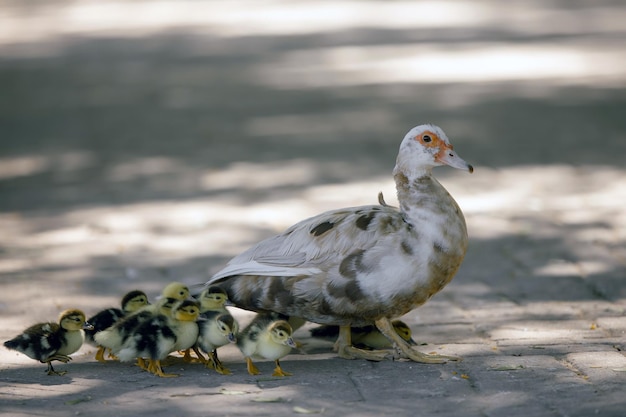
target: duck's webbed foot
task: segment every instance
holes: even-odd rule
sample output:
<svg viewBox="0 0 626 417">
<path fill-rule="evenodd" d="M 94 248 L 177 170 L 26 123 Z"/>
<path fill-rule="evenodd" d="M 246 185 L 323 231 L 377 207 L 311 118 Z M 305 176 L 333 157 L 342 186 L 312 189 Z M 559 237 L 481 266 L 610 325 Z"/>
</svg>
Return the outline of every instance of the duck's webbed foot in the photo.
<svg viewBox="0 0 626 417">
<path fill-rule="evenodd" d="M 387 318 L 382 318 L 375 321 L 376 327 L 392 342 L 400 357 L 416 362 L 431 364 L 436 364 L 445 363 L 449 361 L 461 361 L 462 358 L 455 356 L 432 354 L 426 354 L 412 348 L 410 344 L 400 337 L 393 327 L 390 320 Z"/>
<path fill-rule="evenodd" d="M 390 350 L 365 350 L 354 347 L 351 342 L 351 329 L 349 325 L 347 326 L 340 326 L 339 335 L 334 347 L 340 357 L 346 359 L 363 359 L 373 361 L 381 361 L 395 358 L 394 357 L 394 352 Z"/>
</svg>

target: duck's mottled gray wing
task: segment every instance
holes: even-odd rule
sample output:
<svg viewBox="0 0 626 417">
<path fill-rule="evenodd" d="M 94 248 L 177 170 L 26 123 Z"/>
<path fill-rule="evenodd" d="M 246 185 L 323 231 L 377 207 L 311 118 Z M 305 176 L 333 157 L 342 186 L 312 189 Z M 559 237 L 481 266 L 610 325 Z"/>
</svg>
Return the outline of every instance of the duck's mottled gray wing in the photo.
<svg viewBox="0 0 626 417">
<path fill-rule="evenodd" d="M 209 285 L 230 276 L 239 275 L 269 276 L 280 277 L 311 275 L 319 273 L 330 265 L 336 265 L 356 250 L 366 250 L 370 248 L 387 233 L 398 230 L 403 224 L 402 218 L 397 209 L 377 205 L 351 208 L 323 213 L 293 225 L 283 233 L 264 240 L 232 259 L 226 267 L 216 273 L 207 283 Z"/>
</svg>

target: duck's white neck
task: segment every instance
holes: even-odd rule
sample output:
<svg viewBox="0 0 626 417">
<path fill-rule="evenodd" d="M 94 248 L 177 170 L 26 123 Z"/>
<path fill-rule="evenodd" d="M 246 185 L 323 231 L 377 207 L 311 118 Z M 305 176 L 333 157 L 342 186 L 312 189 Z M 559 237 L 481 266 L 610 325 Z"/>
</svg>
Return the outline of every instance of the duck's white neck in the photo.
<svg viewBox="0 0 626 417">
<path fill-rule="evenodd" d="M 411 223 L 419 219 L 424 220 L 435 215 L 440 216 L 454 216 L 457 209 L 456 203 L 445 189 L 432 175 L 432 167 L 428 167 L 420 169 L 414 169 L 410 171 L 402 170 L 397 167 L 394 171 L 394 177 L 400 209 Z"/>
</svg>

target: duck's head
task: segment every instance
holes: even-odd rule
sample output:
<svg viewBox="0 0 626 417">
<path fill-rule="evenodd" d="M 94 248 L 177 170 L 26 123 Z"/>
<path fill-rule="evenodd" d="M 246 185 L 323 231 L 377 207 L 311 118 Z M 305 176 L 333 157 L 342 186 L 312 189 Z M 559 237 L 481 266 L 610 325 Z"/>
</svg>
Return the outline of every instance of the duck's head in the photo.
<svg viewBox="0 0 626 417">
<path fill-rule="evenodd" d="M 121 305 L 123 311 L 128 313 L 136 311 L 145 306 L 149 304 L 147 296 L 143 291 L 133 290 L 125 295 L 122 299 Z"/>
<path fill-rule="evenodd" d="M 235 343 L 237 341 L 236 336 L 238 329 L 238 324 L 230 314 L 221 314 L 216 317 L 216 322 L 220 333 L 226 337 L 231 343 Z"/>
<path fill-rule="evenodd" d="M 186 285 L 179 282 L 172 282 L 165 287 L 162 292 L 162 297 L 173 298 L 179 300 L 184 300 L 188 298 L 190 294 L 189 288 Z"/>
<path fill-rule="evenodd" d="M 416 345 L 416 343 L 412 337 L 412 332 L 409 326 L 404 322 L 400 320 L 393 320 L 392 325 L 397 334 L 404 340 L 411 345 Z"/>
<path fill-rule="evenodd" d="M 215 286 L 210 286 L 204 290 L 202 292 L 199 298 L 200 303 L 203 310 L 211 310 L 218 309 L 224 306 L 228 301 L 228 296 L 224 290 L 221 287 L 213 285 Z"/>
<path fill-rule="evenodd" d="M 90 330 L 94 328 L 93 326 L 86 322 L 86 317 L 84 313 L 80 310 L 74 309 L 70 309 L 62 312 L 59 317 L 59 323 L 62 328 L 69 331 L 77 331 L 82 329 L 86 330 Z"/>
<path fill-rule="evenodd" d="M 183 300 L 175 304 L 172 309 L 172 315 L 176 320 L 183 321 L 196 321 L 200 313 L 200 306 L 198 302 L 194 300 Z"/>
<path fill-rule="evenodd" d="M 292 338 L 292 328 L 287 321 L 280 320 L 272 323 L 268 328 L 268 330 L 272 339 L 275 343 L 289 346 L 296 349 L 296 344 Z"/>
<path fill-rule="evenodd" d="M 428 170 L 435 166 L 446 165 L 472 173 L 473 167 L 458 156 L 448 138 L 441 128 L 435 125 L 429 124 L 424 124 L 413 128 L 406 134 L 400 146 L 400 150 L 397 159 L 396 168 L 407 174 L 412 172 Z"/>
</svg>

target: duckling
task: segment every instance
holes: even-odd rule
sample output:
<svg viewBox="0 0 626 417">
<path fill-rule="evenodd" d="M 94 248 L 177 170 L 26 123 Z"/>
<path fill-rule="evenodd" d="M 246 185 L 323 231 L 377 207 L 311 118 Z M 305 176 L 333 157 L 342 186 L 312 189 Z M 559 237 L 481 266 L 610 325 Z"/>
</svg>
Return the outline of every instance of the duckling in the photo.
<svg viewBox="0 0 626 417">
<path fill-rule="evenodd" d="M 291 374 L 284 371 L 280 366 L 279 359 L 285 356 L 290 352 L 291 348 L 295 348 L 296 344 L 292 338 L 292 329 L 288 322 L 284 320 L 277 320 L 270 314 L 266 314 L 260 313 L 253 320 L 237 337 L 237 344 L 244 356 L 247 364 L 247 370 L 250 375 L 258 375 L 260 372 L 251 360 L 253 358 L 274 360 L 276 365 L 272 376 L 290 376 Z"/>
<path fill-rule="evenodd" d="M 134 312 L 125 316 L 108 328 L 99 332 L 94 335 L 94 339 L 97 344 L 105 348 L 108 348 L 112 354 L 116 355 L 122 348 L 125 342 L 133 335 L 136 328 L 155 317 L 160 315 L 169 316 L 174 305 L 178 300 L 168 297 L 158 299 L 156 303 L 145 306 Z"/>
<path fill-rule="evenodd" d="M 224 290 L 220 286 L 213 285 L 203 290 L 197 298 L 200 303 L 201 313 L 209 311 L 228 313 L 227 309 L 225 308 L 225 304 L 229 301 L 228 296 Z"/>
<path fill-rule="evenodd" d="M 354 346 L 361 349 L 372 350 L 386 349 L 392 347 L 391 342 L 373 325 L 368 326 L 354 327 L 351 328 L 351 339 Z M 310 330 L 311 336 L 319 338 L 336 338 L 339 333 L 339 326 L 322 325 Z M 404 322 L 400 320 L 394 320 L 392 323 L 393 328 L 398 335 L 410 345 L 417 345 L 413 339 L 410 327 Z"/>
<path fill-rule="evenodd" d="M 72 309 L 61 312 L 58 323 L 49 322 L 36 324 L 26 329 L 23 333 L 4 343 L 5 348 L 18 351 L 33 359 L 38 360 L 42 363 L 47 363 L 47 375 L 63 375 L 68 371 L 55 371 L 51 362 L 55 360 L 66 363 L 72 359 L 69 355 L 77 351 L 82 345 L 84 339 L 81 329 L 89 329 L 93 327 L 85 319 L 85 315 L 81 310 Z"/>
<path fill-rule="evenodd" d="M 198 348 L 207 353 L 209 358 L 204 361 L 206 366 L 215 370 L 219 373 L 224 375 L 232 373 L 221 362 L 217 355 L 217 348 L 221 347 L 227 344 L 236 342 L 236 335 L 238 331 L 238 323 L 230 313 L 224 313 L 217 311 L 208 311 L 200 314 L 201 320 L 198 321 L 199 330 L 199 334 L 195 351 L 200 359 L 201 355 L 197 350 Z"/>
<path fill-rule="evenodd" d="M 137 365 L 154 374 L 161 377 L 174 377 L 179 375 L 173 374 L 165 374 L 162 369 L 161 362 L 171 352 L 188 349 L 195 344 L 198 338 L 198 327 L 196 321 L 201 310 L 198 302 L 191 300 L 183 300 L 175 304 L 169 317 L 162 314 L 155 315 L 149 320 L 142 323 L 133 330 L 132 337 L 127 338 L 117 355 L 122 362 L 137 359 Z M 146 365 L 144 358 L 149 358 Z"/>
<path fill-rule="evenodd" d="M 201 312 L 199 325 L 202 329 L 203 325 L 207 326 L 215 323 L 207 322 L 208 317 L 203 317 L 204 313 L 215 312 L 230 315 L 230 314 L 224 305 L 228 302 L 228 297 L 225 291 L 220 286 L 210 286 L 202 291 L 200 294 L 194 297 L 200 302 L 200 312 Z M 191 362 L 195 360 L 191 355 L 192 348 L 196 354 L 199 361 L 205 363 L 208 367 L 212 367 L 212 362 L 207 362 L 207 360 L 202 354 L 196 345 L 190 349 L 180 352 L 183 356 L 183 360 L 187 362 Z M 210 320 L 215 319 L 215 316 L 211 315 Z M 223 344 L 229 343 L 226 340 Z"/>
<path fill-rule="evenodd" d="M 187 286 L 179 282 L 172 282 L 165 287 L 156 303 L 147 305 L 126 316 L 107 329 L 97 333 L 94 337 L 95 341 L 100 345 L 109 349 L 112 354 L 117 354 L 128 338 L 134 334 L 135 328 L 158 315 L 162 315 L 169 316 L 175 303 L 189 297 L 189 290 Z"/>
<path fill-rule="evenodd" d="M 105 347 L 97 345 L 94 339 L 95 334 L 110 327 L 125 316 L 136 311 L 149 304 L 147 296 L 144 292 L 138 290 L 134 290 L 127 293 L 121 300 L 121 309 L 117 308 L 111 308 L 100 311 L 87 320 L 93 327 L 93 329 L 85 331 L 85 341 L 90 344 L 99 347 L 94 358 L 100 362 L 105 362 L 104 355 Z"/>
</svg>

